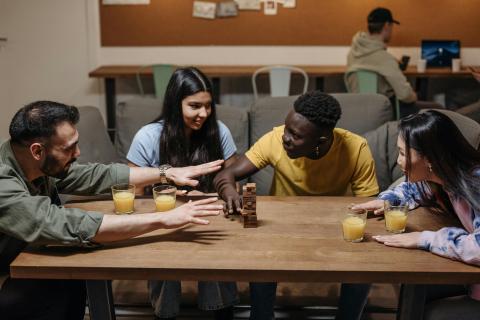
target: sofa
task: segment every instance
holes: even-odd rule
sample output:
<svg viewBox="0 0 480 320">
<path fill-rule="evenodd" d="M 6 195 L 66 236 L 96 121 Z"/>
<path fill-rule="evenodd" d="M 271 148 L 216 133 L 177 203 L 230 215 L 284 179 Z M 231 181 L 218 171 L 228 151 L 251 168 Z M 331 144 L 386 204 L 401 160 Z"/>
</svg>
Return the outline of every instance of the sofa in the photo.
<svg viewBox="0 0 480 320">
<path fill-rule="evenodd" d="M 286 97 L 263 98 L 256 101 L 249 109 L 245 109 L 221 105 L 217 106 L 217 118 L 226 124 L 233 136 L 239 154 L 243 154 L 256 140 L 276 126 L 283 125 L 286 114 L 290 111 L 297 96 Z M 383 124 L 394 119 L 393 110 L 388 99 L 381 95 L 373 94 L 350 94 L 341 93 L 332 95 L 339 100 L 342 110 L 342 116 L 339 122 L 338 126 L 359 134 L 365 134 L 376 129 Z M 144 125 L 156 118 L 161 113 L 161 101 L 153 98 L 137 98 L 118 104 L 116 116 L 117 130 L 115 136 L 115 145 L 117 153 L 121 158 L 125 158 L 135 133 Z M 272 168 L 266 168 L 255 175 L 250 179 L 257 184 L 257 191 L 259 195 L 268 195 L 273 173 Z M 392 154 L 395 159 L 389 170 L 394 173 L 382 173 L 381 180 L 381 185 L 386 187 L 400 175 L 400 170 L 395 169 L 396 155 Z M 381 160 L 386 156 L 382 153 L 387 149 L 394 153 L 397 148 L 389 148 L 385 147 L 377 158 Z M 389 141 L 379 139 L 374 142 L 380 148 L 380 143 L 388 143 Z M 374 133 L 366 136 L 368 140 Z M 372 152 L 376 158 L 377 152 Z M 365 119 L 365 121 L 358 121 L 358 119 Z"/>
</svg>

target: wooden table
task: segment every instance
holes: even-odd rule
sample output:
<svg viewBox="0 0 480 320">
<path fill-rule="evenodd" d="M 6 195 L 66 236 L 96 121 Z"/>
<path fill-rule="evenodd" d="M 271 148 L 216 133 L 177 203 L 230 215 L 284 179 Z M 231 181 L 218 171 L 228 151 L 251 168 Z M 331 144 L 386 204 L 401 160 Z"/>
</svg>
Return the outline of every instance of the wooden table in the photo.
<svg viewBox="0 0 480 320">
<path fill-rule="evenodd" d="M 107 122 L 107 127 L 112 134 L 115 129 L 115 119 L 116 91 L 115 82 L 117 78 L 131 78 L 136 76 L 139 71 L 141 75 L 151 76 L 153 73 L 151 68 L 138 65 L 108 65 L 99 67 L 89 73 L 89 77 L 104 79 L 105 83 Z M 198 65 L 197 67 L 212 79 L 213 86 L 215 97 L 215 101 L 219 102 L 220 88 L 220 78 L 225 77 L 251 77 L 256 70 L 263 66 L 259 65 Z M 423 73 L 417 72 L 416 67 L 410 67 L 404 72 L 408 76 L 412 76 L 416 77 L 416 89 L 419 93 L 419 100 L 425 100 L 427 91 L 429 78 L 446 77 L 471 77 L 470 72 L 464 68 L 460 72 L 452 73 L 450 68 L 429 68 Z M 346 66 L 299 65 L 310 77 L 315 77 L 315 88 L 324 91 L 324 78 L 331 76 L 343 76 L 346 70 Z"/>
<path fill-rule="evenodd" d="M 107 245 L 103 249 L 92 250 L 65 248 L 38 249 L 20 254 L 11 265 L 11 277 L 18 278 L 58 279 L 86 279 L 90 304 L 91 319 L 115 319 L 109 279 L 209 280 L 226 281 L 326 282 L 377 283 L 405 283 L 398 319 L 421 319 L 423 308 L 424 286 L 414 284 L 454 284 L 479 282 L 480 268 L 436 256 L 428 252 L 387 247 L 374 241 L 371 236 L 377 234 L 385 234 L 384 221 L 377 217 L 372 217 L 367 221 L 366 238 L 363 243 L 350 243 L 343 240 L 339 222 L 348 204 L 361 201 L 363 199 L 344 197 L 258 197 L 257 210 L 259 218 L 259 228 L 245 229 L 240 221 L 217 216 L 211 219 L 211 224 L 207 226 L 191 226 L 177 230 L 160 230 L 138 238 Z M 435 230 L 445 225 L 454 225 L 447 218 L 418 209 L 409 217 L 408 231 L 417 231 L 425 229 Z M 112 201 L 75 203 L 75 207 L 109 213 L 113 211 Z M 154 202 L 149 199 L 136 200 L 137 213 L 153 211 Z"/>
</svg>

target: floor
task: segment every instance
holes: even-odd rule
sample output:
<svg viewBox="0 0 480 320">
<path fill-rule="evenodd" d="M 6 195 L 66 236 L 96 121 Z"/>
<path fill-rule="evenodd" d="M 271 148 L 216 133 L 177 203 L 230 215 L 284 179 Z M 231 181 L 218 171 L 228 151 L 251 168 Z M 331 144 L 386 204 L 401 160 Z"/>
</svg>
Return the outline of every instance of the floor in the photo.
<svg viewBox="0 0 480 320">
<path fill-rule="evenodd" d="M 309 320 L 321 320 L 334 319 L 335 309 L 336 308 L 315 306 L 316 307 L 283 308 L 280 310 L 276 310 L 275 317 L 278 320 L 298 320 L 302 319 Z M 127 307 L 120 307 L 116 309 L 116 318 L 119 320 L 154 320 L 152 309 L 147 307 L 143 308 Z M 176 320 L 202 320 L 213 319 L 211 313 L 200 311 L 193 307 L 184 307 L 181 314 Z M 388 309 L 384 310 L 367 310 L 362 320 L 394 320 L 395 318 L 394 310 Z M 249 310 L 248 306 L 237 306 L 235 309 L 235 320 L 248 320 L 249 314 Z M 87 315 L 85 316 L 85 320 L 90 320 L 87 309 Z"/>
</svg>

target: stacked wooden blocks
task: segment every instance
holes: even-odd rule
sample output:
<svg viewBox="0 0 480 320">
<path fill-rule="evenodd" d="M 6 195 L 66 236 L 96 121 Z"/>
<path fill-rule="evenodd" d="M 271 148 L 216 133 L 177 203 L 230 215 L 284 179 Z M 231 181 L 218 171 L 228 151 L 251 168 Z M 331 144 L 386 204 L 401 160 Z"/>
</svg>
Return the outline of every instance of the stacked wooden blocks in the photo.
<svg viewBox="0 0 480 320">
<path fill-rule="evenodd" d="M 248 183 L 243 186 L 243 204 L 242 215 L 244 223 L 244 228 L 257 228 L 258 224 L 256 212 L 256 183 Z"/>
</svg>

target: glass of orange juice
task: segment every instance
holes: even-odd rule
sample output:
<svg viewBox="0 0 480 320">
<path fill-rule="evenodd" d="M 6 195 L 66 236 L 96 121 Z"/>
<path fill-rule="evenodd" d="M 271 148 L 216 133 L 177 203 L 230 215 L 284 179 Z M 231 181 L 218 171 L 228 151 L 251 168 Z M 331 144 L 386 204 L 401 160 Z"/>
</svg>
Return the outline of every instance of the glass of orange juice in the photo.
<svg viewBox="0 0 480 320">
<path fill-rule="evenodd" d="M 176 199 L 176 195 L 177 187 L 170 185 L 160 185 L 153 188 L 153 196 L 156 206 L 156 210 L 160 212 L 171 210 L 175 208 Z"/>
<path fill-rule="evenodd" d="M 349 208 L 343 218 L 341 222 L 342 222 L 343 236 L 344 240 L 351 242 L 360 242 L 363 240 L 364 236 L 367 215 L 367 211 L 362 209 L 358 210 L 353 210 Z"/>
<path fill-rule="evenodd" d="M 114 201 L 115 211 L 116 214 L 126 214 L 133 213 L 134 211 L 135 187 L 135 185 L 129 184 L 118 184 L 111 187 L 113 200 Z"/>
<path fill-rule="evenodd" d="M 408 209 L 407 205 L 392 206 L 386 203 L 384 213 L 386 230 L 393 233 L 403 233 L 405 230 L 407 222 Z"/>
</svg>

